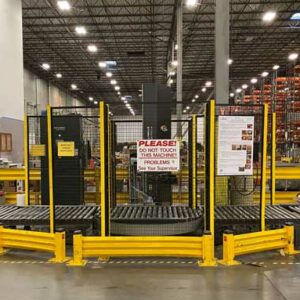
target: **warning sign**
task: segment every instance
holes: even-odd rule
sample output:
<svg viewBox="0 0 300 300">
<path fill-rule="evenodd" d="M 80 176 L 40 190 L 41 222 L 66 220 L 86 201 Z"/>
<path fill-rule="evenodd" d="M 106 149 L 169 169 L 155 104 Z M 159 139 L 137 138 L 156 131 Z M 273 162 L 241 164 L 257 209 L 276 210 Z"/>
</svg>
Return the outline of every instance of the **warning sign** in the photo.
<svg viewBox="0 0 300 300">
<path fill-rule="evenodd" d="M 46 149 L 45 144 L 38 144 L 34 145 L 31 145 L 30 154 L 32 156 L 45 156 L 46 154 Z"/>
<path fill-rule="evenodd" d="M 75 146 L 74 142 L 65 142 L 61 141 L 57 143 L 58 147 L 58 156 L 61 157 L 74 157 L 75 155 Z"/>
<path fill-rule="evenodd" d="M 180 170 L 180 148 L 178 140 L 138 140 L 137 143 L 137 171 L 142 172 L 172 172 Z"/>
</svg>

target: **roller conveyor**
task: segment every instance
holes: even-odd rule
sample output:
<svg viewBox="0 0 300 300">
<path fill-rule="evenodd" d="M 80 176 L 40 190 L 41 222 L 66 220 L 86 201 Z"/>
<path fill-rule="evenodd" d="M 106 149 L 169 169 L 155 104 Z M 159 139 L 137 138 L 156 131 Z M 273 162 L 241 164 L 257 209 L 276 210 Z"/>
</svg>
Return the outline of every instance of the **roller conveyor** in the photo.
<svg viewBox="0 0 300 300">
<path fill-rule="evenodd" d="M 158 206 L 124 205 L 113 208 L 111 212 L 111 218 L 112 228 L 118 228 L 115 233 L 120 235 L 121 227 L 127 226 L 126 232 L 130 234 L 127 228 L 150 225 L 152 226 L 173 225 L 172 230 L 175 230 L 175 224 L 180 229 L 184 227 L 188 230 L 188 223 L 193 224 L 192 229 L 196 226 L 202 226 L 203 206 L 196 209 L 182 206 Z M 0 207 L 0 221 L 4 226 L 29 225 L 49 225 L 49 210 L 48 206 L 33 206 L 23 207 L 4 205 Z M 216 226 L 229 225 L 256 225 L 260 223 L 260 211 L 259 206 L 217 206 L 215 209 L 215 218 Z M 95 220 L 100 220 L 100 208 L 97 206 L 56 206 L 55 211 L 56 225 L 82 225 L 87 226 L 92 225 Z M 295 224 L 300 224 L 300 205 L 276 205 L 266 207 L 266 223 L 269 225 L 282 225 L 287 222 L 291 222 Z"/>
</svg>

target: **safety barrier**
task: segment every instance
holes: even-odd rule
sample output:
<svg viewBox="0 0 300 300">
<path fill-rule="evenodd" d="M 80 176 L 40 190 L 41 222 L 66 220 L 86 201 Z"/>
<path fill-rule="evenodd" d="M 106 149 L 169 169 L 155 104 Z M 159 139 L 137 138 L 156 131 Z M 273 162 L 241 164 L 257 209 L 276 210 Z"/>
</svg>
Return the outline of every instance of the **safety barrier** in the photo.
<svg viewBox="0 0 300 300">
<path fill-rule="evenodd" d="M 8 229 L 0 225 L 0 254 L 4 254 L 6 251 L 6 249 L 19 249 L 32 250 L 53 253 L 54 257 L 50 261 L 54 263 L 62 263 L 67 261 L 66 254 L 65 232 L 61 231 L 54 233 L 38 232 L 23 230 Z"/>
<path fill-rule="evenodd" d="M 87 263 L 83 258 L 94 257 L 98 257 L 102 260 L 106 260 L 112 257 L 190 257 L 202 259 L 198 266 L 216 266 L 216 261 L 214 258 L 214 251 L 213 238 L 211 234 L 205 234 L 201 237 L 165 237 L 161 236 L 153 237 L 145 236 L 147 237 L 88 237 L 82 236 L 81 231 L 74 232 L 73 241 L 73 259 L 67 264 L 70 266 L 83 266 Z"/>
<path fill-rule="evenodd" d="M 285 254 L 290 255 L 300 253 L 294 249 L 294 226 L 288 222 L 282 229 L 270 230 L 245 234 L 235 235 L 230 231 L 226 231 L 223 235 L 223 258 L 219 263 L 230 266 L 239 264 L 239 262 L 235 260 L 236 256 L 266 251 L 281 249 L 283 250 Z"/>
</svg>

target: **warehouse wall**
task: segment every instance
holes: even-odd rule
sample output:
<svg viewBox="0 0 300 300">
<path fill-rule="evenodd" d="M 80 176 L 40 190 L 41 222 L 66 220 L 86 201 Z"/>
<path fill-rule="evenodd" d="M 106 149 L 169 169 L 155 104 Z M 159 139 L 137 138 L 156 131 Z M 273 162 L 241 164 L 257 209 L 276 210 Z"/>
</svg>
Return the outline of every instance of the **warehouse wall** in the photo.
<svg viewBox="0 0 300 300">
<path fill-rule="evenodd" d="M 55 106 L 76 106 L 85 105 L 82 101 L 73 97 L 68 93 L 60 89 L 48 82 L 44 80 L 39 78 L 34 74 L 28 70 L 24 68 L 24 92 L 25 106 L 28 114 L 39 113 L 47 108 L 48 102 L 50 98 L 50 105 Z"/>
</svg>

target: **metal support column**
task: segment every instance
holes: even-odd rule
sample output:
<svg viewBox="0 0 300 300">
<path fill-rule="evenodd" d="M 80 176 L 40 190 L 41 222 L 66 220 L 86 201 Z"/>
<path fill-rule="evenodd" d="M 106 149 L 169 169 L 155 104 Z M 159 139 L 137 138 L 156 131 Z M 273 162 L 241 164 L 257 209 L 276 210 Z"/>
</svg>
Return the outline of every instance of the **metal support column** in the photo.
<svg viewBox="0 0 300 300">
<path fill-rule="evenodd" d="M 183 59 L 182 61 L 183 41 L 183 2 L 182 0 L 178 0 L 177 7 L 177 48 L 178 46 L 177 53 L 177 105 L 176 110 L 177 115 L 177 119 L 178 121 L 182 119 L 182 65 Z M 179 121 L 177 124 L 177 137 L 180 138 L 182 137 L 182 125 Z"/>
<path fill-rule="evenodd" d="M 24 160 L 25 178 L 25 185 L 24 189 L 25 195 L 25 204 L 26 206 L 29 205 L 29 173 L 29 137 L 28 132 L 29 134 L 28 125 L 28 117 L 25 113 L 24 120 Z"/>
<path fill-rule="evenodd" d="M 271 144 L 271 205 L 273 205 L 275 204 L 275 200 L 276 182 L 276 114 L 274 111 L 272 114 L 272 123 Z"/>
<path fill-rule="evenodd" d="M 217 104 L 229 104 L 229 66 L 228 62 L 229 56 L 229 41 L 230 27 L 229 29 L 230 21 L 230 9 L 229 0 L 224 0 L 220 1 L 216 1 L 215 24 L 215 98 Z"/>
</svg>

